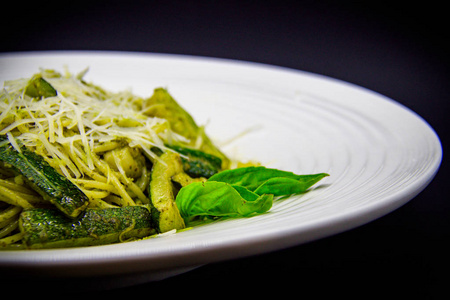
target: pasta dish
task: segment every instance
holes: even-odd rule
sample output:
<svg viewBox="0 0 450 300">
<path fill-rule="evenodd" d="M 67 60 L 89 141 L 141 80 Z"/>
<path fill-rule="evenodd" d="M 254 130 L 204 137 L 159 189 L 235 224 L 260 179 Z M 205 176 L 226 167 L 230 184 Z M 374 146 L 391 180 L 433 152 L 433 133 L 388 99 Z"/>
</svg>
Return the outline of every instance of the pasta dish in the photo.
<svg viewBox="0 0 450 300">
<path fill-rule="evenodd" d="M 228 217 L 245 217 L 268 212 L 275 197 L 303 192 L 328 174 L 297 175 L 290 172 L 235 162 L 220 150 L 191 116 L 171 95 L 166 88 L 155 87 L 153 94 L 146 98 L 135 95 L 130 91 L 111 92 L 82 78 L 88 69 L 78 74 L 43 69 L 29 78 L 14 79 L 4 82 L 0 97 L 0 249 L 9 250 L 90 246 L 132 241 L 171 231 L 183 231 L 191 222 Z"/>
</svg>

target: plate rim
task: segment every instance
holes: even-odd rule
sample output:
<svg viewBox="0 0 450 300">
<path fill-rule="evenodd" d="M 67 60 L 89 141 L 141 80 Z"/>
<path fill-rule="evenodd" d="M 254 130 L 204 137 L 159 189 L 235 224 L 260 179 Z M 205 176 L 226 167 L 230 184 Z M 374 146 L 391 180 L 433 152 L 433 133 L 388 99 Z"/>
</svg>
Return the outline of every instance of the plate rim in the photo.
<svg viewBox="0 0 450 300">
<path fill-rule="evenodd" d="M 0 53 L 0 61 L 12 57 L 41 57 L 51 55 L 67 56 L 76 55 L 107 55 L 111 57 L 130 57 L 176 59 L 226 64 L 241 65 L 245 67 L 254 67 L 308 76 L 345 86 L 351 89 L 355 88 L 363 92 L 371 94 L 378 98 L 391 103 L 406 111 L 427 126 L 430 133 L 434 135 L 438 153 L 438 159 L 434 160 L 433 166 L 429 167 L 427 173 L 421 176 L 421 180 L 415 182 L 415 186 L 409 189 L 410 195 L 397 195 L 401 192 L 385 198 L 384 202 L 379 202 L 365 208 L 364 214 L 358 209 L 361 214 L 353 215 L 352 221 L 348 217 L 348 213 L 334 216 L 334 220 L 325 220 L 320 228 L 316 225 L 315 230 L 328 228 L 328 232 L 323 231 L 320 237 L 293 241 L 286 238 L 292 233 L 285 232 L 285 236 L 278 237 L 285 244 L 283 248 L 298 245 L 308 241 L 324 238 L 362 225 L 381 217 L 405 204 L 426 188 L 436 175 L 441 164 L 443 155 L 442 144 L 437 133 L 424 118 L 406 106 L 379 93 L 346 81 L 306 71 L 256 62 L 245 61 L 223 58 L 178 54 L 119 51 L 56 50 L 58 51 L 38 51 L 8 52 Z M 32 255 L 28 256 L 15 251 L 0 251 L 0 267 L 12 267 L 37 269 L 42 272 L 42 267 L 50 272 L 60 270 L 53 274 L 72 276 L 76 274 L 86 276 L 90 276 L 94 274 L 86 274 L 85 268 L 94 264 L 100 266 L 110 266 L 102 271 L 97 275 L 103 275 L 107 270 L 111 271 L 125 260 L 132 263 L 132 268 L 117 270 L 118 273 L 126 273 L 149 270 L 158 271 L 166 268 L 162 265 L 157 265 L 153 268 L 146 266 L 138 266 L 142 260 L 155 259 L 152 254 L 141 252 L 141 256 L 132 258 L 128 257 L 124 258 L 116 255 L 104 256 L 94 256 L 90 259 L 82 261 L 84 258 L 60 259 L 49 254 L 46 260 Z M 183 254 L 176 251 L 160 255 L 162 259 L 167 260 L 176 256 L 176 260 L 171 264 L 166 264 L 169 268 L 185 267 L 246 256 L 273 251 L 282 248 L 278 247 L 266 247 L 258 252 L 252 251 L 245 252 L 244 244 L 236 243 L 230 247 L 234 249 L 238 246 L 240 253 L 229 254 L 224 256 L 222 252 L 226 245 L 217 245 L 210 247 L 196 248 L 194 261 L 182 263 Z M 57 250 L 36 250 L 46 254 L 54 251 L 67 252 L 72 252 L 73 249 L 59 249 Z M 325 223 L 341 223 L 340 229 L 331 230 Z M 257 237 L 251 242 L 263 246 L 265 242 L 260 236 L 258 241 Z M 70 269 L 72 273 L 68 274 L 61 270 L 62 267 Z M 361 218 L 363 214 L 365 221 L 361 223 Z M 276 237 L 266 237 L 266 241 Z"/>
</svg>

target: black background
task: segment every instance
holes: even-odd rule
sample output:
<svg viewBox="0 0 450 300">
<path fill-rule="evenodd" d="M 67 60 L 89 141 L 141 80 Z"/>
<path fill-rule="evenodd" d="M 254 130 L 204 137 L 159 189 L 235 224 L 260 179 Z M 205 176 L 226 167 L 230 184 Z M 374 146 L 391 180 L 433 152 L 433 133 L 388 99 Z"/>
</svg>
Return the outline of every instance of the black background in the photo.
<svg viewBox="0 0 450 300">
<path fill-rule="evenodd" d="M 184 54 L 245 60 L 298 69 L 333 77 L 359 85 L 387 96 L 407 106 L 419 114 L 434 128 L 441 139 L 444 151 L 448 148 L 449 76 L 449 36 L 446 9 L 436 2 L 367 1 L 355 3 L 348 1 L 96 1 L 80 1 L 70 2 L 48 2 L 14 3 L 9 7 L 2 5 L 1 27 L 2 33 L 1 51 L 58 50 L 114 50 Z M 397 210 L 368 224 L 334 236 L 291 248 L 252 257 L 215 263 L 169 279 L 112 290 L 90 292 L 91 295 L 102 294 L 106 296 L 156 297 L 155 292 L 162 291 L 176 297 L 190 296 L 215 298 L 222 294 L 228 297 L 251 295 L 257 297 L 273 291 L 270 297 L 290 295 L 317 299 L 323 296 L 345 296 L 365 299 L 369 295 L 375 294 L 387 299 L 410 296 L 414 299 L 439 299 L 439 292 L 443 292 L 448 281 L 449 248 L 445 244 L 449 236 L 449 203 L 446 191 L 448 168 L 445 156 L 435 180 L 418 196 Z M 43 283 L 38 280 L 33 284 L 41 284 L 43 289 L 54 289 L 58 283 Z M 64 294 L 77 292 L 74 286 Z M 20 286 L 24 283 L 9 283 Z"/>
</svg>

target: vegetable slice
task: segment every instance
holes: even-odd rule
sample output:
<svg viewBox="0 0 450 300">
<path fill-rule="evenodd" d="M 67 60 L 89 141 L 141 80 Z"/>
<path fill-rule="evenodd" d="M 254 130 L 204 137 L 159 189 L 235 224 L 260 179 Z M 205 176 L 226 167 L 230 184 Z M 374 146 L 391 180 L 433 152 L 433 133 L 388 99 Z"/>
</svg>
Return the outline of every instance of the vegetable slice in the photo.
<svg viewBox="0 0 450 300">
<path fill-rule="evenodd" d="M 27 248 L 52 248 L 89 246 L 115 243 L 134 238 L 141 238 L 157 232 L 151 227 L 150 212 L 146 207 L 140 206 L 126 206 L 128 207 L 101 209 L 88 209 L 76 220 L 70 219 L 65 216 L 55 209 L 46 209 L 40 208 L 25 210 L 21 213 L 19 227 L 24 234 L 23 241 Z"/>
<path fill-rule="evenodd" d="M 183 219 L 175 202 L 175 197 L 174 186 L 171 179 L 178 174 L 183 173 L 182 163 L 178 153 L 166 152 L 161 155 L 160 160 L 157 160 L 153 166 L 149 189 L 151 204 L 152 219 L 155 227 L 161 233 L 175 229 L 182 229 L 186 227 Z"/>
<path fill-rule="evenodd" d="M 17 173 L 21 174 L 33 189 L 41 195 L 45 199 L 53 204 L 68 217 L 75 218 L 87 207 L 89 200 L 87 196 L 75 185 L 68 179 L 60 174 L 52 167 L 40 156 L 29 150 L 23 146 L 18 149 L 14 148 L 8 141 L 7 137 L 3 135 L 0 138 L 0 161 L 3 161 L 5 167 L 9 167 Z"/>
<path fill-rule="evenodd" d="M 46 98 L 47 97 L 52 97 L 57 95 L 57 92 L 50 83 L 49 83 L 43 78 L 39 75 L 35 75 L 30 81 L 28 85 L 25 90 L 25 92 L 28 96 L 41 98 L 42 97 Z"/>
<path fill-rule="evenodd" d="M 181 156 L 181 160 L 183 165 L 183 168 L 186 173 L 192 177 L 196 178 L 201 177 L 208 178 L 222 170 L 221 169 L 222 161 L 219 157 L 209 154 L 202 151 L 185 147 L 177 146 L 171 146 L 169 147 L 179 153 L 183 154 L 185 157 Z"/>
<path fill-rule="evenodd" d="M 197 125 L 197 124 L 193 118 L 171 95 L 165 88 L 158 88 L 154 90 L 153 95 L 144 102 L 143 111 L 145 115 L 166 119 L 170 125 L 171 129 L 175 132 L 183 136 L 189 140 L 188 146 L 197 148 L 202 151 L 219 157 L 222 161 L 222 168 L 227 168 L 229 164 L 229 160 L 213 143 L 207 135 L 202 127 Z"/>
</svg>

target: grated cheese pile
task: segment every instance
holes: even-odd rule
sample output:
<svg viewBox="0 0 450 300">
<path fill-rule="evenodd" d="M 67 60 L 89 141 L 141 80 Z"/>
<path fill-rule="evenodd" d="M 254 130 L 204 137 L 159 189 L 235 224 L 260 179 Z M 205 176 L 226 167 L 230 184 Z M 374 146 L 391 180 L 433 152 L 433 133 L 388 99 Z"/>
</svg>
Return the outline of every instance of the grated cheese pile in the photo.
<svg viewBox="0 0 450 300">
<path fill-rule="evenodd" d="M 12 145 L 16 147 L 21 143 L 44 157 L 51 165 L 86 191 L 88 185 L 80 186 L 84 179 L 97 181 L 96 190 L 103 183 L 105 189 L 124 197 L 128 204 L 133 203 L 131 199 L 115 181 L 121 181 L 124 187 L 130 182 L 122 169 L 112 170 L 109 165 L 98 159 L 98 154 L 120 147 L 127 146 L 152 159 L 158 159 L 151 147 L 165 148 L 164 144 L 168 141 L 183 141 L 185 138 L 173 132 L 165 119 L 144 115 L 145 99 L 134 95 L 129 91 L 111 92 L 84 81 L 83 76 L 87 70 L 75 76 L 67 72 L 63 74 L 50 70 L 41 70 L 39 74 L 58 91 L 56 96 L 40 99 L 28 97 L 24 91 L 30 79 L 21 79 L 6 81 L 0 95 L 0 135 L 7 135 Z M 114 190 L 105 186 L 113 182 Z M 139 196 L 141 189 L 135 188 L 134 192 Z M 93 196 L 93 189 L 90 198 L 105 198 L 101 196 Z M 121 173 L 113 177 L 115 171 Z M 142 201 L 147 201 L 142 195 Z"/>
</svg>

